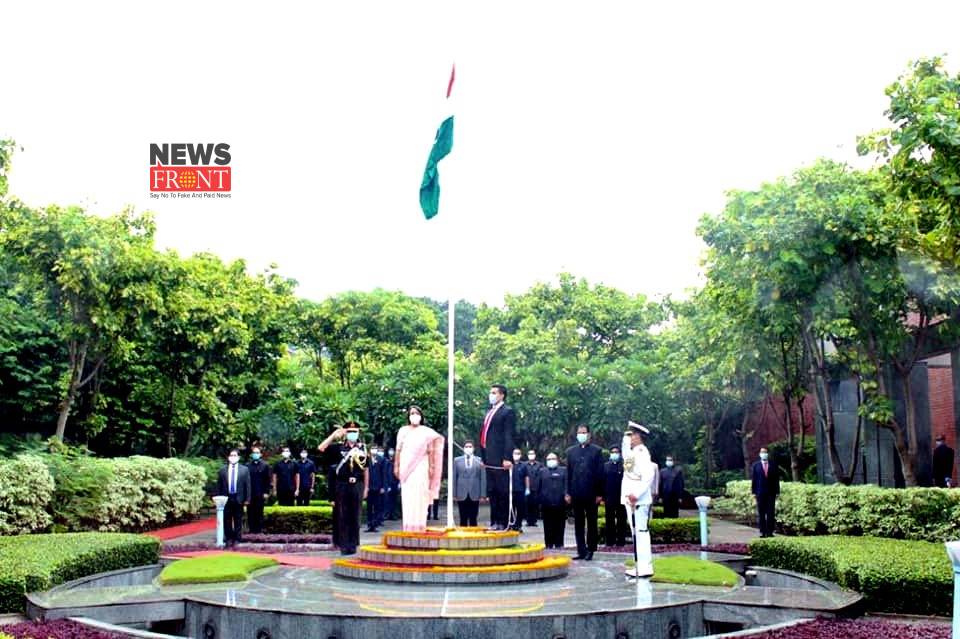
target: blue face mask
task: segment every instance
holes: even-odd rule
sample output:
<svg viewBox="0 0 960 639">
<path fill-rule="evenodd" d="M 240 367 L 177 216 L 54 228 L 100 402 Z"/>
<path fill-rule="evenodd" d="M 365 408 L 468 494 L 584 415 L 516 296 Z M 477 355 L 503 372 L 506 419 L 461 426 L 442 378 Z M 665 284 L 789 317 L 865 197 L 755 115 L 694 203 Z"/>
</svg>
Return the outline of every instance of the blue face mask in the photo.
<svg viewBox="0 0 960 639">
<path fill-rule="evenodd" d="M 764 452 L 760 452 L 759 456 L 762 461 L 767 461 L 768 459 L 768 453 Z"/>
<path fill-rule="evenodd" d="M 253 453 L 252 452 L 251 457 L 254 461 L 260 460 L 261 458 L 261 453 Z"/>
<path fill-rule="evenodd" d="M 584 444 L 587 442 L 588 438 L 588 434 L 584 433 L 578 433 L 576 436 L 577 440 L 580 444 Z"/>
<path fill-rule="evenodd" d="M 673 467 L 674 465 L 674 461 L 672 460 L 667 460 L 666 462 L 666 466 L 669 467 Z"/>
<path fill-rule="evenodd" d="M 620 460 L 620 454 L 618 453 L 611 453 L 609 457 L 611 461 L 616 462 Z"/>
<path fill-rule="evenodd" d="M 556 460 L 551 459 L 546 462 L 548 468 L 553 469 L 557 468 L 558 463 L 557 459 Z"/>
<path fill-rule="evenodd" d="M 359 433 L 351 431 L 347 433 L 346 438 L 348 442 L 354 443 L 358 441 L 359 437 Z"/>
</svg>

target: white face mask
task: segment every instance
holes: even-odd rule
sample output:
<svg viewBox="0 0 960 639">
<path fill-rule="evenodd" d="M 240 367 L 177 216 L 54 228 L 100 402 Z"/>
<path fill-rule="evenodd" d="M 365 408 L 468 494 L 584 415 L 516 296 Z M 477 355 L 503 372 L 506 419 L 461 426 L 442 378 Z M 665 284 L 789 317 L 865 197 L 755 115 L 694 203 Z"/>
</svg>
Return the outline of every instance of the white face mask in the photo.
<svg viewBox="0 0 960 639">
<path fill-rule="evenodd" d="M 536 457 L 536 455 L 534 454 L 528 454 L 528 460 L 533 461 L 535 461 Z"/>
<path fill-rule="evenodd" d="M 585 444 L 587 441 L 589 437 L 589 435 L 585 433 L 578 433 L 576 436 L 577 441 L 581 444 Z"/>
<path fill-rule="evenodd" d="M 306 452 L 301 452 L 300 455 L 301 459 L 307 459 L 308 455 Z"/>
<path fill-rule="evenodd" d="M 474 448 L 472 447 L 466 447 L 463 449 L 466 456 L 472 456 L 474 453 Z"/>
<path fill-rule="evenodd" d="M 672 460 L 666 460 L 666 466 L 669 467 L 673 467 L 674 463 L 674 461 Z"/>
<path fill-rule="evenodd" d="M 282 452 L 282 456 L 285 460 L 286 459 L 290 458 L 291 454 L 289 451 L 284 451 Z"/>
<path fill-rule="evenodd" d="M 513 454 L 513 460 L 515 461 L 519 461 L 522 459 L 522 455 L 518 453 L 514 453 L 516 454 Z"/>
<path fill-rule="evenodd" d="M 418 414 L 410 414 L 409 416 L 409 420 L 412 425 L 418 425 L 421 423 L 422 417 Z"/>
<path fill-rule="evenodd" d="M 228 457 L 228 459 L 230 464 L 237 464 L 239 460 L 239 459 L 236 455 L 232 455 Z"/>
<path fill-rule="evenodd" d="M 616 462 L 620 460 L 620 454 L 618 453 L 611 453 L 609 457 L 611 461 Z"/>
<path fill-rule="evenodd" d="M 494 393 L 490 393 L 488 397 L 489 402 L 491 406 L 495 405 L 499 400 L 499 396 L 498 395 Z"/>
<path fill-rule="evenodd" d="M 761 452 L 759 456 L 762 461 L 767 461 L 768 459 L 768 453 L 764 452 Z"/>
<path fill-rule="evenodd" d="M 546 463 L 548 468 L 549 468 L 553 469 L 557 467 L 558 463 L 558 461 L 554 459 L 548 459 Z"/>
</svg>

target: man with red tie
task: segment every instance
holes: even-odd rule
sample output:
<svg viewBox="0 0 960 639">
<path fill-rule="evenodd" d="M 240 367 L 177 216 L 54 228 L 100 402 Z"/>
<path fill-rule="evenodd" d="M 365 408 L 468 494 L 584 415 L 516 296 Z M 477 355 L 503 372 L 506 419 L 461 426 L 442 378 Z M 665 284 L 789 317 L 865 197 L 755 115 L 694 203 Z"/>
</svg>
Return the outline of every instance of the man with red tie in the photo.
<svg viewBox="0 0 960 639">
<path fill-rule="evenodd" d="M 759 455 L 761 459 L 752 465 L 752 492 L 756 499 L 758 516 L 758 527 L 762 537 L 772 537 L 775 526 L 775 506 L 776 498 L 780 491 L 780 481 L 779 470 L 775 463 L 769 460 L 769 454 L 766 447 L 761 447 Z"/>
<path fill-rule="evenodd" d="M 498 384 L 491 387 L 488 399 L 491 406 L 484 419 L 479 438 L 483 462 L 486 467 L 487 489 L 491 513 L 491 530 L 506 530 L 508 526 L 510 481 L 509 470 L 512 466 L 512 455 L 514 448 L 514 437 L 516 425 L 516 416 L 514 410 L 505 404 L 507 390 L 505 386 Z"/>
</svg>

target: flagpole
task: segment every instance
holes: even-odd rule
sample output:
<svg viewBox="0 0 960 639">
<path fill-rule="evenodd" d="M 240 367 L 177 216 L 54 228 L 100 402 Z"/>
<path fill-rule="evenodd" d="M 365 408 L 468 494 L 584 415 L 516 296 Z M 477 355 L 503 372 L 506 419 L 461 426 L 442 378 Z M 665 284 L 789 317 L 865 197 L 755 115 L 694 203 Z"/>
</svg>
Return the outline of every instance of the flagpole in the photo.
<svg viewBox="0 0 960 639">
<path fill-rule="evenodd" d="M 454 448 L 454 387 L 455 353 L 454 339 L 455 333 L 455 299 L 452 295 L 448 300 L 448 422 L 447 447 L 447 527 L 454 527 L 453 508 L 453 470 Z"/>
</svg>

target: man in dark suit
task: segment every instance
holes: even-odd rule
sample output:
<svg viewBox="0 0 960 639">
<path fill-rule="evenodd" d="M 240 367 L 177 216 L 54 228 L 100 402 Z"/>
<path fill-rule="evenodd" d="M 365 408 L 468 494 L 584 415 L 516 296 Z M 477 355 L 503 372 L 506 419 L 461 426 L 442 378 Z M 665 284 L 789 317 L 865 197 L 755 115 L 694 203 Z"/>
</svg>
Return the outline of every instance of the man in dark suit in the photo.
<svg viewBox="0 0 960 639">
<path fill-rule="evenodd" d="M 392 467 L 385 464 L 382 448 L 372 446 L 368 463 L 369 475 L 369 481 L 367 501 L 367 525 L 366 532 L 376 532 L 379 526 L 383 524 L 384 518 L 384 510 L 387 482 L 387 473 L 392 474 Z"/>
<path fill-rule="evenodd" d="M 568 493 L 566 500 L 568 504 L 572 504 L 575 522 L 575 530 L 578 553 L 575 559 L 591 561 L 598 544 L 598 506 L 602 499 L 604 486 L 603 459 L 600 447 L 590 443 L 590 431 L 588 426 L 580 424 L 577 428 L 577 444 L 567 450 Z"/>
<path fill-rule="evenodd" d="M 507 390 L 505 386 L 497 384 L 491 387 L 488 398 L 491 406 L 484 419 L 479 439 L 487 475 L 487 486 L 491 512 L 491 530 L 506 530 L 508 525 L 510 480 L 508 471 L 513 466 L 512 457 L 516 424 L 516 415 L 512 408 L 506 405 Z"/>
<path fill-rule="evenodd" d="M 477 517 L 480 502 L 486 495 L 486 474 L 479 459 L 474 456 L 474 446 L 472 441 L 466 440 L 463 447 L 464 455 L 455 458 L 453 468 L 453 484 L 454 498 L 458 505 L 460 521 L 459 526 L 478 526 Z"/>
<path fill-rule="evenodd" d="M 619 446 L 611 446 L 609 459 L 605 464 L 603 469 L 604 479 L 604 487 L 603 496 L 605 507 L 605 536 L 607 546 L 625 546 L 628 533 L 627 515 L 625 506 L 621 502 L 621 489 L 623 474 L 623 466 Z"/>
<path fill-rule="evenodd" d="M 685 489 L 684 478 L 682 470 L 674 465 L 673 455 L 667 455 L 665 465 L 659 472 L 659 496 L 663 504 L 665 518 L 679 518 L 679 504 Z"/>
<path fill-rule="evenodd" d="M 251 489 L 250 504 L 247 509 L 249 532 L 255 534 L 262 533 L 262 526 L 264 506 L 269 497 L 271 490 L 271 467 L 261 459 L 261 448 L 254 446 L 251 453 L 251 461 L 246 465 L 250 475 Z"/>
<path fill-rule="evenodd" d="M 527 476 L 527 484 L 528 490 L 525 502 L 527 523 L 528 526 L 537 526 L 539 515 L 539 497 L 537 493 L 538 485 L 538 476 L 543 465 L 537 460 L 536 451 L 530 448 L 527 454 L 526 470 Z"/>
<path fill-rule="evenodd" d="M 936 446 L 933 452 L 933 484 L 937 487 L 949 487 L 949 484 L 952 480 L 954 461 L 954 450 L 946 444 L 944 435 L 940 434 L 936 439 Z"/>
<path fill-rule="evenodd" d="M 766 447 L 761 447 L 759 455 L 761 459 L 752 465 L 752 492 L 756 499 L 758 516 L 758 527 L 762 537 L 772 537 L 775 526 L 775 506 L 776 498 L 780 491 L 780 475 L 779 470 L 775 463 L 769 459 L 769 454 Z"/>
<path fill-rule="evenodd" d="M 297 465 L 297 475 L 295 481 L 295 501 L 297 506 L 309 506 L 313 491 L 317 468 L 315 463 L 309 458 L 307 449 L 303 448 L 300 453 L 300 460 Z"/>
<path fill-rule="evenodd" d="M 228 456 L 228 463 L 220 469 L 218 476 L 217 495 L 229 497 L 224 509 L 224 539 L 227 546 L 233 546 L 240 541 L 243 522 L 243 507 L 249 504 L 251 493 L 250 475 L 246 466 L 239 464 L 239 453 L 237 449 L 232 449 Z"/>
</svg>

